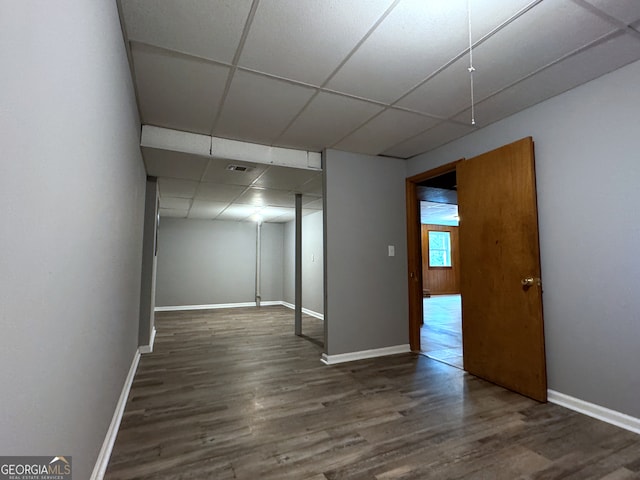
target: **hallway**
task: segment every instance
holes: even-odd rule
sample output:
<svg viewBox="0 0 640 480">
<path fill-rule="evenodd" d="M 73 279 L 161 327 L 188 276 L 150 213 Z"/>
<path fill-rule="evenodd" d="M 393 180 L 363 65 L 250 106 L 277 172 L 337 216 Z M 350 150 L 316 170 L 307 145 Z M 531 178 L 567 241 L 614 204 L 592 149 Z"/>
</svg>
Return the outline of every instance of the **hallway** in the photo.
<svg viewBox="0 0 640 480">
<path fill-rule="evenodd" d="M 424 356 L 409 353 L 330 366 L 320 363 L 323 321 L 304 316 L 303 329 L 310 339 L 293 336 L 293 312 L 283 307 L 264 307 L 158 313 L 155 351 L 141 358 L 105 479 L 109 480 L 142 479 L 228 479 L 295 480 L 464 478 L 469 479 L 558 478 L 601 479 L 637 478 L 640 473 L 640 436 L 552 404 L 540 404 Z"/>
</svg>

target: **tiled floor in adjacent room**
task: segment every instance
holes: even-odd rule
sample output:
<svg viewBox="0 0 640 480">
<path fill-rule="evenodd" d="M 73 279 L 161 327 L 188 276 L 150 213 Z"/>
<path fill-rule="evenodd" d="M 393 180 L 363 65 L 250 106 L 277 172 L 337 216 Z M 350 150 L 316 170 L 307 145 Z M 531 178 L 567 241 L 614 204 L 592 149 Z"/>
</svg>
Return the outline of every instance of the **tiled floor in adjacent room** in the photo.
<svg viewBox="0 0 640 480">
<path fill-rule="evenodd" d="M 421 351 L 429 357 L 456 367 L 463 369 L 461 309 L 461 295 L 434 295 L 423 299 L 424 323 L 421 329 Z"/>
</svg>

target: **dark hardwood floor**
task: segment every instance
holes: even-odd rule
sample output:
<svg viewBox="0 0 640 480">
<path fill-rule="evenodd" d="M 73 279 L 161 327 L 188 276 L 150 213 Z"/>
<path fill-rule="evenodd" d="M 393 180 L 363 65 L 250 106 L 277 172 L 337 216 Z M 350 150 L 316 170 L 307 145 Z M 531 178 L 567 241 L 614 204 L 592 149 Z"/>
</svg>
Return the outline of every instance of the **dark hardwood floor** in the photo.
<svg viewBox="0 0 640 480">
<path fill-rule="evenodd" d="M 404 354 L 331 366 L 321 364 L 322 321 L 305 316 L 302 328 L 309 339 L 293 336 L 293 312 L 281 306 L 157 314 L 157 334 L 154 352 L 141 359 L 105 479 L 308 479 L 317 480 L 350 479 L 610 479 L 640 479 L 640 436 L 551 404 L 540 404 L 421 355 Z"/>
</svg>

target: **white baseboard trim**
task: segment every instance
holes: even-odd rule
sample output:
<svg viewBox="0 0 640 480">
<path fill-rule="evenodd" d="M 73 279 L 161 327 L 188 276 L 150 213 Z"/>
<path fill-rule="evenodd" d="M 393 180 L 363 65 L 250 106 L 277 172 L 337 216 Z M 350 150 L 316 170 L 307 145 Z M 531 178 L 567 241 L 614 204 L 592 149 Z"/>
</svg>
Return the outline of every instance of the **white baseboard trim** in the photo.
<svg viewBox="0 0 640 480">
<path fill-rule="evenodd" d="M 217 304 L 199 305 L 194 305 L 172 306 L 165 306 L 155 307 L 156 312 L 172 311 L 195 310 L 217 309 L 228 308 L 256 307 L 256 302 L 244 302 L 240 303 Z M 261 305 L 265 305 L 269 302 L 261 302 Z"/>
<path fill-rule="evenodd" d="M 328 355 L 324 353 L 322 355 L 321 361 L 327 365 L 331 365 L 358 360 L 410 352 L 410 348 L 409 344 L 403 344 L 394 346 L 348 353 L 332 355 Z"/>
<path fill-rule="evenodd" d="M 261 301 L 260 304 L 260 306 L 280 306 L 282 305 L 282 301 Z"/>
<path fill-rule="evenodd" d="M 243 302 L 239 303 L 218 304 L 196 305 L 170 306 L 163 306 L 155 307 L 154 311 L 157 312 L 176 311 L 195 310 L 220 309 L 225 308 L 257 307 L 256 302 Z M 291 309 L 295 309 L 295 305 L 282 301 L 261 301 L 259 306 L 284 306 Z M 324 315 L 320 313 L 304 308 L 301 309 L 304 314 L 323 320 L 324 320 Z M 145 354 L 149 352 L 141 352 Z"/>
<path fill-rule="evenodd" d="M 125 408 L 134 377 L 137 369 L 141 354 L 139 348 L 135 354 L 118 401 L 104 441 L 99 453 L 92 473 L 90 479 L 93 480 L 102 480 L 105 474 L 110 458 Z"/>
<path fill-rule="evenodd" d="M 304 314 L 317 318 L 324 321 L 324 315 L 320 313 L 311 310 L 303 307 L 302 309 L 301 309 Z M 281 300 L 280 304 L 290 309 L 296 310 L 295 309 L 295 305 Z"/>
<path fill-rule="evenodd" d="M 149 345 L 139 346 L 139 350 L 141 354 L 145 354 L 152 353 L 156 334 L 157 332 L 155 326 L 152 331 Z"/>
<path fill-rule="evenodd" d="M 640 418 L 633 417 L 629 415 L 594 404 L 562 393 L 552 390 L 547 390 L 548 401 L 550 402 L 606 422 L 635 433 L 640 434 Z"/>
</svg>

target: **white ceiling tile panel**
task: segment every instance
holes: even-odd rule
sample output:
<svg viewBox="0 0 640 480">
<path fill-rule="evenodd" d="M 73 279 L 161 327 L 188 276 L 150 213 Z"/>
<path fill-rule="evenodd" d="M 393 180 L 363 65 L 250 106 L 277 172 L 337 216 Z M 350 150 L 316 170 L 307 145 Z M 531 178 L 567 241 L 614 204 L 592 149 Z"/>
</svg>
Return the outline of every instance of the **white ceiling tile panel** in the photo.
<svg viewBox="0 0 640 480">
<path fill-rule="evenodd" d="M 129 39 L 146 43 L 227 63 L 231 62 L 237 49 L 251 5 L 251 0 L 234 0 L 230 1 L 216 0 L 122 0 L 122 6 Z"/>
<path fill-rule="evenodd" d="M 271 144 L 312 96 L 316 90 L 244 71 L 238 70 L 235 74 L 218 123 L 215 130 L 215 135 L 258 143 Z"/>
<path fill-rule="evenodd" d="M 314 177 L 298 187 L 300 192 L 306 195 L 309 195 L 321 197 L 323 194 L 323 181 L 322 174 L 314 176 Z"/>
<path fill-rule="evenodd" d="M 640 40 L 632 36 L 620 34 L 620 35 L 556 64 L 480 103 L 476 107 L 476 122 L 480 127 L 496 121 L 565 91 L 632 62 L 640 59 Z M 467 111 L 455 118 L 461 120 L 470 118 L 470 113 Z"/>
<path fill-rule="evenodd" d="M 235 205 L 231 205 L 218 216 L 217 219 L 226 220 L 232 220 L 239 221 L 250 220 L 252 216 L 260 212 L 254 206 L 248 205 Z"/>
<path fill-rule="evenodd" d="M 143 123 L 191 132 L 209 134 L 212 126 L 213 120 L 221 99 L 229 72 L 229 68 L 208 63 L 204 61 L 133 44 L 132 51 L 139 101 Z"/>
<path fill-rule="evenodd" d="M 161 217 L 178 218 L 186 218 L 188 211 L 187 209 L 169 209 L 160 207 L 159 212 Z"/>
<path fill-rule="evenodd" d="M 436 125 L 440 121 L 417 114 L 394 109 L 388 109 L 334 146 L 338 149 L 376 155 L 414 135 Z"/>
<path fill-rule="evenodd" d="M 320 86 L 393 2 L 389 0 L 333 0 L 311 1 L 289 0 L 270 0 L 259 4 L 239 62 L 243 66 L 260 71 Z"/>
<path fill-rule="evenodd" d="M 321 198 L 306 197 L 304 198 L 303 199 L 303 209 L 320 210 L 324 209 L 323 208 L 323 199 Z M 305 198 L 309 199 L 307 200 L 309 201 L 304 202 Z"/>
<path fill-rule="evenodd" d="M 235 203 L 240 204 L 252 205 L 258 207 L 268 206 L 281 207 L 291 207 L 295 206 L 295 198 L 294 194 L 288 191 L 257 188 L 250 188 L 237 199 Z"/>
<path fill-rule="evenodd" d="M 586 2 L 591 4 L 607 14 L 625 23 L 630 24 L 636 21 L 640 20 L 640 1 L 636 0 L 586 0 Z"/>
<path fill-rule="evenodd" d="M 231 202 L 241 194 L 247 187 L 242 186 L 208 183 L 201 183 L 198 188 L 195 199 L 219 202 Z"/>
<path fill-rule="evenodd" d="M 368 98 L 390 103 L 396 100 L 408 90 L 437 70 L 464 50 L 468 44 L 467 0 L 428 1 L 420 0 L 403 0 L 328 83 L 330 88 Z M 484 2 L 474 12 L 474 30 L 479 38 L 530 2 L 526 0 L 514 0 L 506 4 L 502 2 Z"/>
<path fill-rule="evenodd" d="M 431 129 L 396 146 L 395 146 L 384 152 L 385 155 L 401 158 L 408 158 L 432 149 L 472 132 L 474 127 L 456 124 L 454 123 L 444 122 Z"/>
<path fill-rule="evenodd" d="M 200 200 L 194 200 L 190 210 L 189 211 L 188 218 L 197 219 L 212 219 L 218 216 L 229 204 L 225 202 L 212 202 Z"/>
<path fill-rule="evenodd" d="M 332 145 L 342 137 L 344 133 L 352 130 L 372 116 L 381 111 L 384 107 L 379 105 L 326 92 L 320 92 L 286 132 L 277 142 L 282 145 L 305 146 L 306 149 L 319 151 L 328 145 Z"/>
<path fill-rule="evenodd" d="M 253 185 L 262 187 L 283 190 L 298 190 L 305 184 L 317 176 L 321 178 L 322 173 L 317 171 L 277 166 L 271 166 Z"/>
<path fill-rule="evenodd" d="M 448 118 L 470 105 L 470 79 L 468 71 L 468 58 L 462 58 L 434 77 L 400 101 L 399 105 L 434 115 Z M 479 85 L 482 81 L 483 70 L 475 73 L 475 83 Z M 478 70 L 482 69 L 479 63 L 475 62 L 478 66 Z M 479 94 L 476 98 L 480 98 Z"/>
<path fill-rule="evenodd" d="M 191 205 L 191 199 L 171 197 L 160 197 L 160 204 L 161 208 L 181 210 L 189 209 Z"/>
<path fill-rule="evenodd" d="M 166 177 L 199 181 L 203 173 L 208 162 L 208 158 L 195 155 L 151 148 L 146 147 L 142 147 L 143 157 L 145 162 L 147 174 L 151 176 Z"/>
<path fill-rule="evenodd" d="M 450 204 L 421 201 L 420 204 L 420 218 L 422 224 L 440 225 L 459 226 L 458 211 L 458 206 Z"/>
<path fill-rule="evenodd" d="M 518 19 L 474 50 L 474 65 L 478 71 L 473 75 L 477 80 L 474 89 L 480 99 L 569 53 L 592 42 L 615 29 L 610 23 L 574 4 L 561 0 L 546 0 L 537 5 L 530 13 Z M 536 37 L 535 43 L 525 40 Z"/>
<path fill-rule="evenodd" d="M 193 180 L 184 180 L 172 178 L 158 178 L 159 190 L 160 196 L 163 197 L 193 198 L 199 183 Z"/>
<path fill-rule="evenodd" d="M 275 207 L 266 207 L 260 210 L 259 214 L 265 222 L 270 222 L 278 218 L 285 216 L 287 217 L 292 216 L 295 218 L 295 209 L 291 208 Z"/>
<path fill-rule="evenodd" d="M 269 166 L 264 165 L 225 159 L 213 158 L 210 163 L 202 180 L 208 182 L 247 186 L 254 182 Z M 227 169 L 228 165 L 241 166 L 245 166 L 250 169 L 244 172 L 238 171 L 232 171 Z"/>
<path fill-rule="evenodd" d="M 295 213 L 292 208 L 291 212 L 275 218 L 274 218 L 269 222 L 276 223 L 286 223 L 295 220 Z M 305 213 L 303 211 L 303 217 Z M 315 214 L 315 211 L 311 211 L 314 212 Z"/>
<path fill-rule="evenodd" d="M 595 40 L 605 34 L 616 29 L 611 24 L 575 4 L 559 0 L 548 0 L 543 2 L 474 49 L 474 91 L 476 102 L 571 52 Z M 470 83 L 468 71 L 468 58 L 462 58 L 437 75 L 399 102 L 400 105 L 435 115 L 449 117 L 470 105 Z M 543 28 L 544 35 L 536 35 Z M 530 38 L 536 38 L 536 43 L 531 43 Z"/>
</svg>

